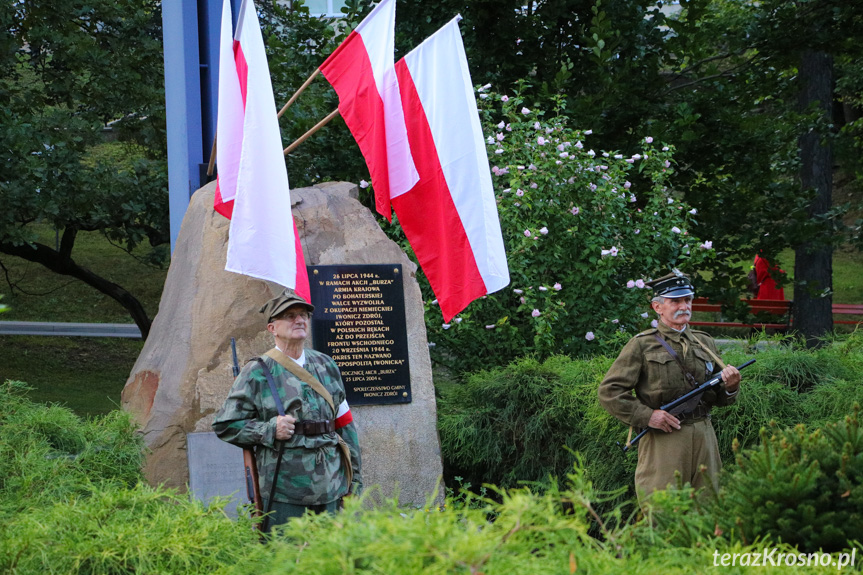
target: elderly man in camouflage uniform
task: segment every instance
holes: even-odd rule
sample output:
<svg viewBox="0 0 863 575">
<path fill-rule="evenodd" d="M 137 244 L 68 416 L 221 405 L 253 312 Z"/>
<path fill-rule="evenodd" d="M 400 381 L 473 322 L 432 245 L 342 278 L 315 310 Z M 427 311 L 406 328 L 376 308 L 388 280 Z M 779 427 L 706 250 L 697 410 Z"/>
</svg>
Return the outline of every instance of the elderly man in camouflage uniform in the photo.
<svg viewBox="0 0 863 575">
<path fill-rule="evenodd" d="M 329 356 L 304 347 L 313 306 L 291 291 L 287 290 L 260 308 L 268 321 L 267 330 L 274 335 L 275 347 L 260 358 L 272 374 L 285 414 L 280 416 L 263 368 L 258 360 L 249 362 L 237 377 L 223 406 L 214 419 L 213 428 L 220 439 L 242 447 L 255 447 L 265 511 L 271 509 L 268 526 L 285 523 L 289 518 L 302 516 L 308 509 L 314 512 L 336 512 L 343 496 L 359 493 L 362 488 L 360 446 L 338 367 Z M 305 368 L 317 381 L 311 385 L 293 373 L 289 361 Z M 314 389 L 318 381 L 330 393 L 336 414 L 322 395 Z M 353 481 L 349 484 L 345 461 L 349 450 Z M 274 489 L 273 482 L 280 448 L 284 449 Z M 340 437 L 347 446 L 340 454 Z"/>
<path fill-rule="evenodd" d="M 714 341 L 707 333 L 689 328 L 694 291 L 688 277 L 676 272 L 649 283 L 655 292 L 651 305 L 659 317 L 657 327 L 638 334 L 627 343 L 599 386 L 599 400 L 605 409 L 624 423 L 636 429 L 652 428 L 653 432 L 644 436 L 638 447 L 638 460 L 635 478 L 637 494 L 642 504 L 654 492 L 676 482 L 675 473 L 680 472 L 682 481 L 700 489 L 708 481 L 718 488 L 718 474 L 721 464 L 716 437 L 711 423 L 710 412 L 712 407 L 730 405 L 735 401 L 739 390 L 740 374 L 736 367 L 724 365 L 718 355 Z M 723 383 L 669 413 L 658 409 L 711 377 L 720 368 Z"/>
</svg>

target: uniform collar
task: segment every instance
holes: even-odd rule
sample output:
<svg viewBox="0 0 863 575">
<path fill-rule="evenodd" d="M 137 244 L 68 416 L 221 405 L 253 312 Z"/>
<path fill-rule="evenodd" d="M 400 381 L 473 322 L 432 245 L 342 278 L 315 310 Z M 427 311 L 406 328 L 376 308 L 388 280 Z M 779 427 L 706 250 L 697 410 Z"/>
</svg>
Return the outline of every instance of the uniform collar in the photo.
<svg viewBox="0 0 863 575">
<path fill-rule="evenodd" d="M 689 340 L 689 334 L 690 330 L 687 325 L 682 331 L 675 330 L 665 324 L 661 321 L 658 321 L 657 326 L 658 331 L 666 338 L 676 342 L 680 341 L 681 337 L 685 337 Z"/>
</svg>

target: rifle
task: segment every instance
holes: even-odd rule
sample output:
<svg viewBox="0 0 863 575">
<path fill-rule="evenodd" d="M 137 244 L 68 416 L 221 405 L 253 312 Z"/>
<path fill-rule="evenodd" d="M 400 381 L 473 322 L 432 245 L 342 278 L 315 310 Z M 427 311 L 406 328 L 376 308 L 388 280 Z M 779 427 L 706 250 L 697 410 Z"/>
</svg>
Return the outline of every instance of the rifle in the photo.
<svg viewBox="0 0 863 575">
<path fill-rule="evenodd" d="M 252 509 L 251 514 L 253 519 L 262 517 L 263 508 L 262 499 L 260 494 L 259 479 L 256 461 L 255 453 L 252 448 L 243 448 L 244 472 L 248 499 Z M 239 375 L 240 371 L 237 355 L 235 338 L 231 337 L 231 346 L 233 363 L 232 368 L 234 379 Z M 254 529 L 260 531 L 262 527 L 261 522 L 255 522 Z"/>
<path fill-rule="evenodd" d="M 690 391 L 666 404 L 658 408 L 663 411 L 669 411 L 706 391 L 711 388 L 719 385 L 722 380 L 721 373 L 715 375 L 710 379 Z M 645 434 L 649 432 L 652 428 L 646 427 L 634 438 L 623 446 L 617 441 L 617 445 L 622 447 L 624 453 L 628 452 Z M 754 358 L 736 367 L 738 371 L 742 370 L 755 362 Z"/>
</svg>

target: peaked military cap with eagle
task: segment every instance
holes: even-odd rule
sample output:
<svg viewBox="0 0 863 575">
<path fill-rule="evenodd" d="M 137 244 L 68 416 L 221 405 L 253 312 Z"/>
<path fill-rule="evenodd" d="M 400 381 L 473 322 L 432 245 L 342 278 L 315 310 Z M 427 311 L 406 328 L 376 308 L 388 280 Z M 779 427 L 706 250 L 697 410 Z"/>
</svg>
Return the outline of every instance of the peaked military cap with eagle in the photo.
<svg viewBox="0 0 863 575">
<path fill-rule="evenodd" d="M 670 274 L 645 283 L 654 290 L 654 297 L 677 298 L 694 295 L 694 289 L 688 276 L 687 276 L 675 268 Z"/>
</svg>

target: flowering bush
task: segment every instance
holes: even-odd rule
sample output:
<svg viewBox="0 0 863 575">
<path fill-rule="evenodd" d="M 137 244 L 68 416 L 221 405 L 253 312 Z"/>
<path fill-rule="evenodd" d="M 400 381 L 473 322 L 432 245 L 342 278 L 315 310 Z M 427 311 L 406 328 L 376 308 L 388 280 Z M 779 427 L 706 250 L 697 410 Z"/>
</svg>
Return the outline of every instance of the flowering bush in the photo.
<svg viewBox="0 0 863 575">
<path fill-rule="evenodd" d="M 649 326 L 647 279 L 663 275 L 675 267 L 691 272 L 714 254 L 710 241 L 703 242 L 690 233 L 698 214 L 674 195 L 669 180 L 674 171 L 672 148 L 641 137 L 641 152 L 631 156 L 593 149 L 591 131 L 574 129 L 564 114 L 565 100 L 554 98 L 548 111 L 529 105 L 519 93 L 507 95 L 488 94 L 487 87 L 479 89 L 479 102 L 512 283 L 507 288 L 472 303 L 454 322 L 443 327 L 439 310 L 430 302 L 426 317 L 435 359 L 458 369 L 476 369 L 478 360 L 498 365 L 530 352 L 543 357 L 557 352 L 577 355 L 616 351 L 624 338 Z"/>
</svg>

